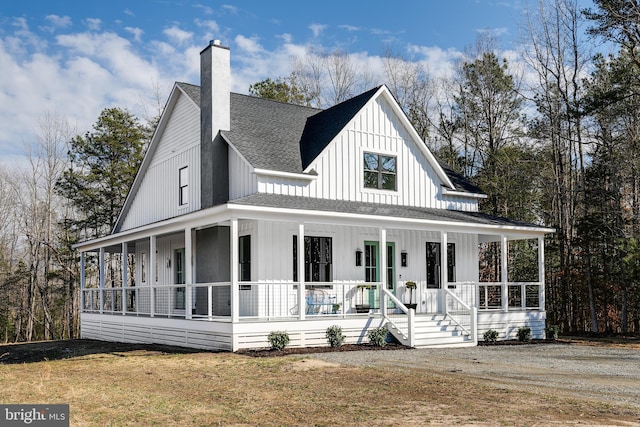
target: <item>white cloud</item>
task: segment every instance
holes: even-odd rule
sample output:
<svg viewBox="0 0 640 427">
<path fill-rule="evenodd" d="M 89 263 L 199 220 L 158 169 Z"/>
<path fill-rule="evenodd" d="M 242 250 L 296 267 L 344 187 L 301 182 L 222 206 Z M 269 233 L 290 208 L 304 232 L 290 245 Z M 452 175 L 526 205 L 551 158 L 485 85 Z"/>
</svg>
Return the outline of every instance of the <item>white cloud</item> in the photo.
<svg viewBox="0 0 640 427">
<path fill-rule="evenodd" d="M 327 28 L 327 25 L 319 24 L 312 24 L 308 26 L 310 27 L 309 28 L 312 32 L 314 37 L 316 37 L 320 36 L 323 31 Z"/>
<path fill-rule="evenodd" d="M 260 53 L 263 49 L 261 45 L 258 42 L 257 38 L 248 38 L 242 35 L 238 35 L 235 39 L 235 42 L 239 49 L 243 50 L 250 54 L 255 54 Z"/>
<path fill-rule="evenodd" d="M 227 4 L 223 4 L 222 7 L 224 10 L 232 14 L 237 14 L 239 10 L 236 6 L 231 5 Z"/>
<path fill-rule="evenodd" d="M 97 18 L 86 18 L 85 21 L 86 25 L 90 30 L 97 31 L 101 29 L 102 23 L 101 19 Z"/>
<path fill-rule="evenodd" d="M 292 43 L 293 38 L 291 34 L 287 33 L 284 33 L 275 37 L 282 39 L 285 44 L 289 44 Z"/>
<path fill-rule="evenodd" d="M 294 43 L 294 37 L 288 33 L 281 33 L 268 43 L 252 35 L 232 34 L 214 20 L 195 20 L 193 33 L 182 29 L 176 24 L 165 29 L 160 37 L 153 38 L 138 27 L 121 26 L 118 33 L 103 30 L 86 20 L 87 29 L 81 32 L 68 31 L 55 37 L 45 37 L 29 29 L 29 22 L 24 18 L 16 18 L 0 34 L 0 123 L 0 161 L 5 162 L 8 157 L 17 155 L 20 143 L 33 137 L 36 120 L 48 111 L 60 113 L 82 133 L 89 130 L 103 108 L 113 106 L 128 108 L 138 115 L 141 94 L 147 97 L 150 105 L 155 101 L 153 87 L 163 88 L 162 96 L 168 96 L 173 81 L 183 81 L 199 84 L 199 54 L 209 39 L 226 38 L 231 49 L 232 73 L 232 91 L 247 93 L 249 85 L 266 78 L 286 77 L 292 72 L 292 58 L 307 55 L 308 47 L 305 43 Z M 433 77 L 451 75 L 453 64 L 462 57 L 462 53 L 452 49 L 446 50 L 433 46 L 409 45 L 406 51 L 415 61 L 419 61 L 429 69 Z M 372 77 L 361 90 L 383 83 L 383 58 L 364 52 L 351 52 L 349 57 L 357 70 L 367 70 Z M 315 24 L 309 27 L 315 37 L 319 36 L 328 28 L 324 25 Z M 355 31 L 356 27 L 342 26 L 342 30 Z M 509 57 L 509 66 L 515 65 L 515 58 Z M 333 46 L 318 46 L 331 52 Z M 143 34 L 149 39 L 140 44 Z M 264 47 L 275 41 L 276 47 Z M 365 27 L 359 31 L 371 31 Z"/>
<path fill-rule="evenodd" d="M 135 13 L 129 9 L 127 8 L 123 10 L 124 14 L 128 15 L 129 16 L 133 16 L 131 17 L 135 16 Z"/>
<path fill-rule="evenodd" d="M 420 62 L 429 69 L 431 76 L 435 78 L 440 77 L 447 77 L 453 75 L 455 63 L 461 59 L 464 55 L 462 52 L 454 49 L 449 49 L 443 50 L 442 48 L 435 46 L 427 46 L 409 45 L 407 49 L 408 53 L 412 56 L 415 56 L 415 60 Z"/>
<path fill-rule="evenodd" d="M 199 36 L 201 41 L 206 42 L 213 39 L 220 39 L 222 31 L 216 21 L 212 20 L 203 20 L 197 19 L 193 22 L 201 29 L 205 31 L 202 35 L 202 31 L 198 31 Z"/>
<path fill-rule="evenodd" d="M 164 29 L 163 32 L 170 40 L 175 42 L 180 45 L 182 45 L 188 41 L 193 37 L 193 33 L 183 30 L 178 27 L 174 25 L 172 27 Z"/>
<path fill-rule="evenodd" d="M 197 8 L 202 10 L 204 14 L 209 15 L 213 14 L 213 10 L 211 7 L 201 4 L 196 4 L 192 7 Z"/>
<path fill-rule="evenodd" d="M 46 20 L 51 23 L 51 25 L 57 28 L 65 28 L 70 26 L 72 22 L 70 17 L 68 16 L 60 16 L 53 14 L 54 15 L 49 15 L 45 17 Z"/>
<path fill-rule="evenodd" d="M 509 29 L 505 27 L 500 27 L 498 28 L 489 28 L 477 29 L 476 32 L 480 34 L 487 34 L 494 37 L 500 37 L 509 33 Z"/>
<path fill-rule="evenodd" d="M 339 28 L 343 29 L 349 32 L 353 32 L 360 31 L 361 29 L 361 27 L 354 26 L 350 25 L 339 25 Z"/>
<path fill-rule="evenodd" d="M 134 39 L 134 41 L 139 42 L 141 42 L 141 38 L 144 33 L 145 32 L 141 29 L 136 27 L 124 27 L 125 31 L 126 31 L 133 35 Z"/>
<path fill-rule="evenodd" d="M 17 31 L 10 35 L 0 35 L 0 72 L 4 77 L 0 81 L 0 161 L 5 162 L 12 156 L 17 156 L 21 150 L 22 143 L 34 138 L 38 119 L 48 112 L 54 112 L 63 116 L 82 133 L 89 130 L 103 108 L 110 106 L 117 106 L 130 109 L 140 115 L 140 94 L 146 96 L 150 105 L 154 103 L 152 86 L 170 87 L 175 79 L 197 82 L 198 73 L 193 68 L 192 60 L 186 61 L 187 56 L 199 60 L 198 51 L 176 55 L 175 49 L 168 57 L 159 52 L 153 56 L 158 62 L 143 58 L 142 52 L 137 52 L 128 40 L 114 33 L 74 33 L 57 36 L 53 44 L 26 30 L 26 26 L 19 23 Z"/>
<path fill-rule="evenodd" d="M 48 15 L 44 18 L 50 25 L 45 26 L 41 26 L 40 29 L 46 32 L 53 33 L 58 29 L 65 28 L 71 26 L 72 22 L 70 16 L 60 16 L 53 14 L 52 15 Z"/>
</svg>

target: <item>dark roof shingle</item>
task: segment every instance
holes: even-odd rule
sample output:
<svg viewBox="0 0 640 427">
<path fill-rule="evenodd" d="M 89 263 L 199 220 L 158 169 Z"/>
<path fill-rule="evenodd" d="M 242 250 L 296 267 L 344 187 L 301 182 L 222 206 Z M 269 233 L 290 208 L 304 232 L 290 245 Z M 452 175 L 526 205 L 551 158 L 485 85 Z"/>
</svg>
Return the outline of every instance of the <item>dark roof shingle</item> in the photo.
<svg viewBox="0 0 640 427">
<path fill-rule="evenodd" d="M 426 208 L 379 204 L 339 200 L 320 199 L 308 197 L 293 196 L 261 193 L 257 193 L 230 202 L 230 203 L 242 205 L 325 212 L 336 212 L 353 214 L 424 220 L 451 222 L 458 222 L 468 224 L 544 228 L 540 226 L 532 224 L 501 217 L 494 216 L 478 212 L 471 212 L 431 208 Z"/>
</svg>

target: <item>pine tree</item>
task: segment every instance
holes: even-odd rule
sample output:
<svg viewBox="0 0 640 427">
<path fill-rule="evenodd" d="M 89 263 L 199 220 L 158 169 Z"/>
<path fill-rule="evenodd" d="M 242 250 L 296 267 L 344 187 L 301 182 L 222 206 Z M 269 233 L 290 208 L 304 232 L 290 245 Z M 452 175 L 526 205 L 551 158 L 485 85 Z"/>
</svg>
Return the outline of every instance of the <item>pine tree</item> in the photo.
<svg viewBox="0 0 640 427">
<path fill-rule="evenodd" d="M 91 132 L 87 132 L 85 136 L 76 136 L 70 143 L 69 153 L 70 167 L 64 173 L 57 186 L 59 193 L 70 200 L 77 211 L 78 217 L 72 222 L 80 233 L 81 238 L 93 238 L 108 234 L 113 228 L 141 163 L 150 135 L 149 129 L 139 122 L 137 118 L 128 111 L 118 108 L 107 108 L 102 111 Z"/>
</svg>

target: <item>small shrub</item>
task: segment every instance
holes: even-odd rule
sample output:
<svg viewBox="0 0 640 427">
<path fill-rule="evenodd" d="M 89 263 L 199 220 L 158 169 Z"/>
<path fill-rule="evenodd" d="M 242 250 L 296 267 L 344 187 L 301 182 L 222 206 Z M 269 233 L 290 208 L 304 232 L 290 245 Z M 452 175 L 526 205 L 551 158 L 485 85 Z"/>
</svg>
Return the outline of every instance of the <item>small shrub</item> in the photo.
<svg viewBox="0 0 640 427">
<path fill-rule="evenodd" d="M 517 333 L 518 339 L 518 340 L 522 342 L 529 341 L 531 340 L 531 328 L 526 326 L 519 328 Z"/>
<path fill-rule="evenodd" d="M 490 330 L 485 331 L 483 335 L 484 342 L 494 344 L 497 340 L 499 335 L 498 331 L 492 329 L 488 329 Z"/>
<path fill-rule="evenodd" d="M 273 331 L 269 334 L 268 339 L 273 350 L 283 350 L 290 340 L 287 332 L 283 331 Z"/>
<path fill-rule="evenodd" d="M 548 325 L 545 329 L 545 334 L 547 339 L 552 340 L 557 340 L 559 335 L 559 326 L 557 325 Z"/>
<path fill-rule="evenodd" d="M 334 325 L 327 328 L 326 333 L 326 337 L 330 346 L 334 348 L 339 347 L 342 345 L 346 337 L 342 333 L 341 327 L 337 325 Z"/>
<path fill-rule="evenodd" d="M 377 328 L 371 329 L 367 332 L 367 336 L 370 340 L 371 344 L 377 347 L 382 347 L 386 345 L 386 339 L 388 332 L 387 326 L 383 326 Z"/>
</svg>

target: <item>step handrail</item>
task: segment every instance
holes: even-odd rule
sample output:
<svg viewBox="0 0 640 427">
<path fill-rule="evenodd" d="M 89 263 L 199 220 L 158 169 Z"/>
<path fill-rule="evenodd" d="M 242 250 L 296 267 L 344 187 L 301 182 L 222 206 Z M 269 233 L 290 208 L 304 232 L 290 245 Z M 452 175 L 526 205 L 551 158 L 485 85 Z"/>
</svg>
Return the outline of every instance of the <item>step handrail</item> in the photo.
<svg viewBox="0 0 640 427">
<path fill-rule="evenodd" d="M 403 334 L 403 339 L 407 341 L 410 347 L 414 347 L 414 336 L 415 310 L 407 308 L 404 303 L 399 300 L 393 293 L 386 289 L 382 288 L 382 293 L 383 297 L 387 297 L 396 304 L 396 308 L 400 309 L 403 315 L 407 315 L 407 320 L 406 337 L 404 332 L 404 328 L 397 324 L 388 314 L 385 310 L 381 310 L 383 318 L 389 323 L 398 331 Z"/>
<path fill-rule="evenodd" d="M 450 296 L 464 308 L 469 312 L 470 320 L 471 322 L 472 311 L 471 307 L 463 301 L 456 295 L 446 288 L 443 288 L 445 295 Z M 459 321 L 449 314 L 448 310 L 445 310 L 447 317 L 469 335 L 472 336 L 473 334 L 471 330 L 465 326 L 460 323 Z M 444 303 L 446 306 L 446 297 Z"/>
</svg>

